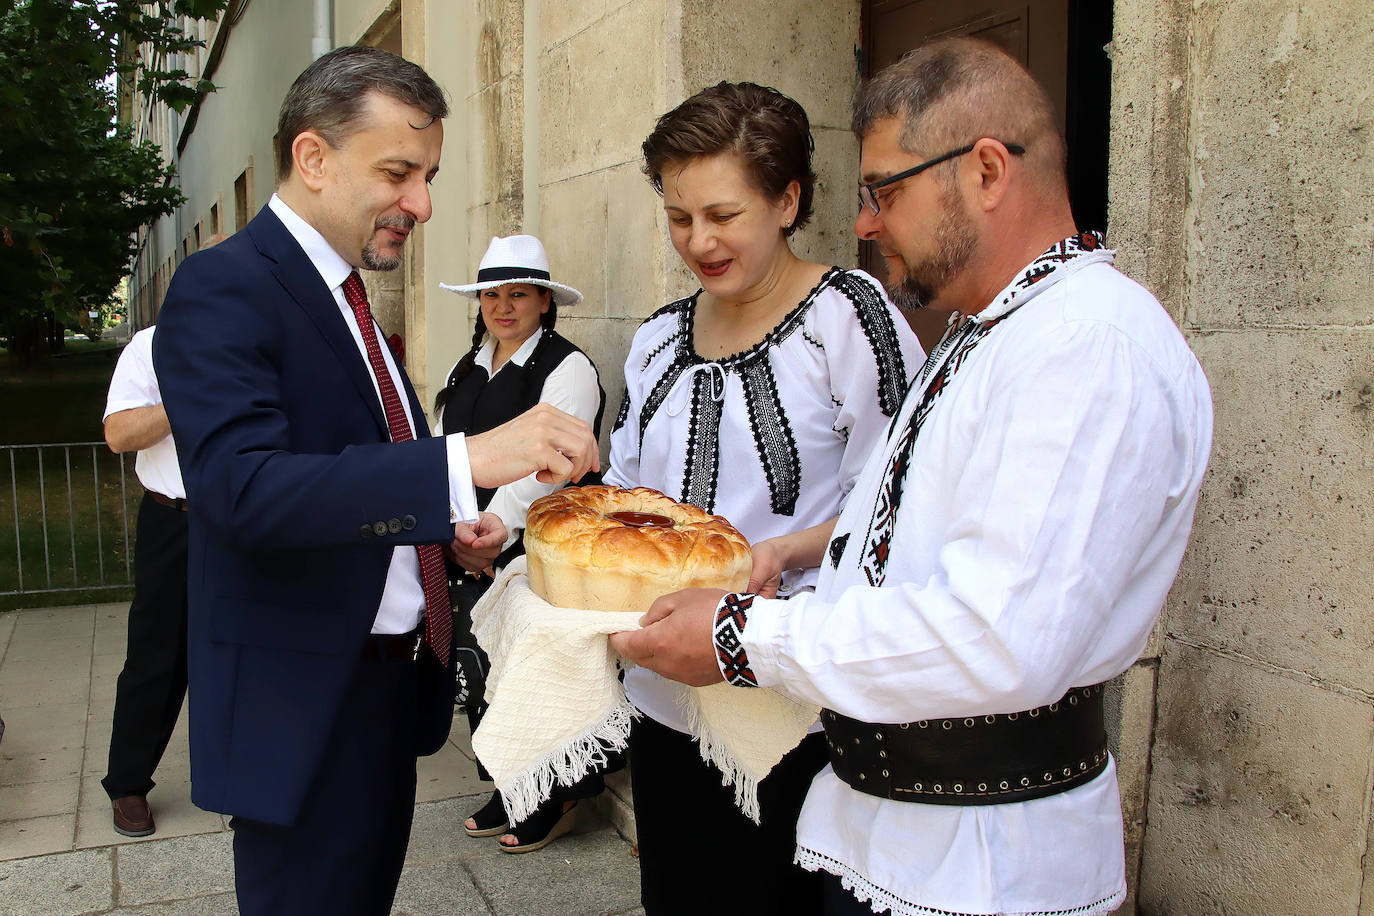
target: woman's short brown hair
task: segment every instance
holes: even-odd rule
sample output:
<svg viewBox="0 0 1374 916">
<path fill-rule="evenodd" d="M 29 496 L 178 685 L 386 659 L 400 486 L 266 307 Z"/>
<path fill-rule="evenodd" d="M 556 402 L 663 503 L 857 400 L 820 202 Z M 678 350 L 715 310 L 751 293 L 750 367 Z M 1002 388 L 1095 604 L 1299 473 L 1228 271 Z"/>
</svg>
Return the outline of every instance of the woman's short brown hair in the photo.
<svg viewBox="0 0 1374 916">
<path fill-rule="evenodd" d="M 806 224 L 811 216 L 816 176 L 811 166 L 814 144 L 805 110 L 794 100 L 775 89 L 747 82 L 722 82 L 697 93 L 660 117 L 653 131 L 643 143 L 644 172 L 660 196 L 663 192 L 662 171 L 673 165 L 683 165 L 695 159 L 731 152 L 739 155 L 757 190 L 774 198 L 781 196 L 791 181 L 797 181 L 800 188 L 797 216 L 784 232 L 789 235 Z"/>
</svg>

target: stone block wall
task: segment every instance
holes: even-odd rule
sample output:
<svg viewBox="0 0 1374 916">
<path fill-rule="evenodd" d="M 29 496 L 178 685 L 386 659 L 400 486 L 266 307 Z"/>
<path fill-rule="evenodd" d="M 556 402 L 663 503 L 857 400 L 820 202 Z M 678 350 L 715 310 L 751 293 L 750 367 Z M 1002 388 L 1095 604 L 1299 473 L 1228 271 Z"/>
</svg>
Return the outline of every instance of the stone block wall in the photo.
<svg viewBox="0 0 1374 916">
<path fill-rule="evenodd" d="M 1374 914 L 1374 863 L 1369 863 L 1371 775 L 1374 765 L 1374 555 L 1368 547 L 1374 503 L 1374 161 L 1373 28 L 1365 0 L 1216 2 L 1117 0 L 1113 53 L 1111 241 L 1121 252 L 1119 265 L 1154 289 L 1186 332 L 1212 383 L 1216 420 L 1214 449 L 1190 548 L 1147 657 L 1128 676 L 1122 720 L 1123 796 L 1142 913 Z"/>
<path fill-rule="evenodd" d="M 559 330 L 588 352 L 599 369 L 608 396 L 602 450 L 623 391 L 623 361 L 641 320 L 666 302 L 695 290 L 697 284 L 672 249 L 660 200 L 641 172 L 640 145 L 659 115 L 699 89 L 724 79 L 758 81 L 793 95 L 808 109 L 817 142 L 818 191 L 813 226 L 796 237 L 795 248 L 806 258 L 854 265 L 858 248 L 850 229 L 857 147 L 848 132 L 848 102 L 856 83 L 855 48 L 859 41 L 858 4 L 850 0 L 813 0 L 789 5 L 781 18 L 766 5 L 736 0 L 475 0 L 466 6 L 463 55 L 471 55 L 471 83 L 463 107 L 463 136 L 446 139 L 445 168 L 466 167 L 467 265 L 447 258 L 445 278 L 473 273 L 491 236 L 525 232 L 539 235 L 547 247 L 554 277 L 583 291 L 587 301 L 560 313 Z M 456 357 L 468 347 L 476 307 L 467 307 L 467 335 L 432 346 Z M 435 225 L 445 219 L 436 204 Z"/>
</svg>

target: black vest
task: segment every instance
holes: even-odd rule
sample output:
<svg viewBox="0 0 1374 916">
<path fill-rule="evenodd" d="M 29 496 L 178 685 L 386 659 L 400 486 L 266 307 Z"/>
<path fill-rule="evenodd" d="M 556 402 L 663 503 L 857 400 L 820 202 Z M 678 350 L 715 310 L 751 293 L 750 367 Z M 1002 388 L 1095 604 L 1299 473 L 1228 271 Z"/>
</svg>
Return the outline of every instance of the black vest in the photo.
<svg viewBox="0 0 1374 916">
<path fill-rule="evenodd" d="M 446 383 L 447 396 L 442 411 L 442 433 L 446 435 L 455 433 L 480 434 L 511 420 L 540 403 L 545 382 L 551 373 L 572 353 L 583 351 L 554 331 L 546 329 L 531 359 L 522 367 L 508 360 L 492 379 L 482 367 L 474 366 L 466 376 L 457 379 L 457 366 Z M 599 405 L 593 424 L 594 434 L 599 437 L 606 398 L 598 377 Z M 518 539 L 495 563 L 503 567 L 510 559 L 523 553 L 522 539 Z M 495 489 L 477 487 L 476 492 L 479 509 L 486 509 L 494 495 Z M 589 475 L 580 482 L 585 484 L 598 482 Z"/>
</svg>

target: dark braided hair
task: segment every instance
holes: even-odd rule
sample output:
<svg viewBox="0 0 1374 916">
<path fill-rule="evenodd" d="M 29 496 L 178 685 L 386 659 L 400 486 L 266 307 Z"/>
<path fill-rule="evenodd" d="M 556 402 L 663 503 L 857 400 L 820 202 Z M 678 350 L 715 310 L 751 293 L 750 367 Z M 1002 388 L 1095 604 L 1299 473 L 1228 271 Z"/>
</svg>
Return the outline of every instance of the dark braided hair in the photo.
<svg viewBox="0 0 1374 916">
<path fill-rule="evenodd" d="M 487 331 L 480 307 L 475 322 L 471 347 L 454 368 L 445 386 L 436 396 L 434 409 L 436 416 L 440 415 L 453 390 L 474 368 L 476 356 L 482 347 Z M 544 290 L 548 296 L 548 310 L 541 315 L 541 327 L 547 332 L 552 332 L 557 320 L 557 301 L 553 298 L 552 291 L 545 287 L 538 287 Z M 534 366 L 549 342 L 549 334 L 545 333 L 541 338 L 526 365 Z M 533 379 L 532 375 L 527 375 L 521 395 L 527 398 Z"/>
</svg>

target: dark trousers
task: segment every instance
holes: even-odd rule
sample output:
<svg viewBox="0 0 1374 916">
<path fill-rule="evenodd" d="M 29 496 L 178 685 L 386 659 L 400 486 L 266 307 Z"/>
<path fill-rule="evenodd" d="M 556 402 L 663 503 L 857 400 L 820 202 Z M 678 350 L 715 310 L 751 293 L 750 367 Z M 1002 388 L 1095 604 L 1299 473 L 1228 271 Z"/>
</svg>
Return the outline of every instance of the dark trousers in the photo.
<svg viewBox="0 0 1374 916">
<path fill-rule="evenodd" d="M 756 825 L 735 807 L 733 787 L 724 785 L 721 771 L 701 759 L 697 742 L 692 738 L 645 717 L 635 721 L 629 755 L 638 838 L 642 903 L 648 916 L 688 916 L 716 912 L 739 912 L 757 916 L 802 916 L 821 913 L 820 877 L 793 864 L 796 826 L 802 803 L 814 776 L 827 763 L 823 734 L 812 734 L 785 756 L 759 787 L 761 823 Z"/>
<path fill-rule="evenodd" d="M 101 782 L 110 798 L 147 794 L 154 785 L 152 776 L 161 759 L 180 713 L 187 686 L 187 513 L 152 501 L 145 493 L 139 509 L 136 528 L 135 593 L 129 612 L 126 661 L 118 678 L 107 774 Z"/>
<path fill-rule="evenodd" d="M 390 910 L 408 845 L 415 798 L 419 687 L 415 662 L 408 659 L 360 662 L 350 683 L 339 718 L 317 776 L 293 825 L 285 827 L 234 817 L 235 880 L 239 909 L 242 916 L 385 916 Z"/>
</svg>

